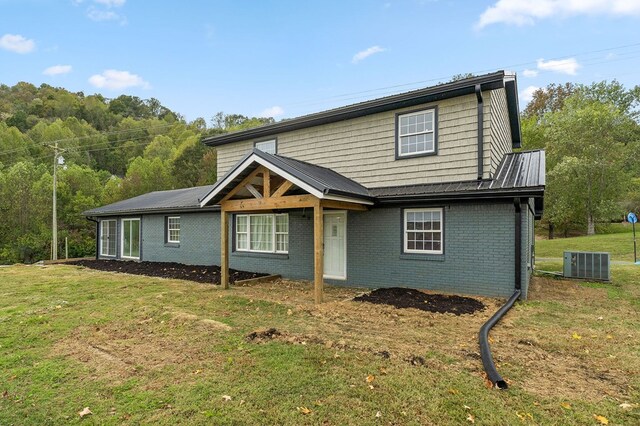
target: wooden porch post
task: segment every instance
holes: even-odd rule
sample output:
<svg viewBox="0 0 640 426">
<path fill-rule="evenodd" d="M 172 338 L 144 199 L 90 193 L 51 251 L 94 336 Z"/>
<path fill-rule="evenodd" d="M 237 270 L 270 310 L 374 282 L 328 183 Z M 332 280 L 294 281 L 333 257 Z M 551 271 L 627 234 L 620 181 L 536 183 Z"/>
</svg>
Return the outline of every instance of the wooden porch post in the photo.
<svg viewBox="0 0 640 426">
<path fill-rule="evenodd" d="M 323 236 L 323 208 L 320 200 L 318 199 L 314 205 L 314 296 L 316 304 L 322 303 L 323 297 L 323 274 L 324 270 L 323 259 L 324 255 Z"/>
<path fill-rule="evenodd" d="M 229 269 L 228 246 L 228 213 L 223 209 L 221 209 L 221 262 L 220 266 L 221 270 L 221 285 L 223 289 L 229 289 Z"/>
</svg>

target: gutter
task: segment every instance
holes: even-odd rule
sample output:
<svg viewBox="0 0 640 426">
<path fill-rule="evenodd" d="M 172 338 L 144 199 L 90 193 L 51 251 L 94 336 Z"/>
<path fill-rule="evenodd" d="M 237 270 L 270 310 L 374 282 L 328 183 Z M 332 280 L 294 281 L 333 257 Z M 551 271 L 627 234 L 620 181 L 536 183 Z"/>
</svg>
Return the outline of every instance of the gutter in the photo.
<svg viewBox="0 0 640 426">
<path fill-rule="evenodd" d="M 475 92 L 477 100 L 477 172 L 478 180 L 483 180 L 483 104 L 482 89 L 480 84 L 475 84 Z"/>
<path fill-rule="evenodd" d="M 511 308 L 521 295 L 521 283 L 522 279 L 521 262 L 522 249 L 521 226 L 522 211 L 520 198 L 514 198 L 515 216 L 515 245 L 514 249 L 515 259 L 515 290 L 513 294 L 503 306 L 480 328 L 479 335 L 479 342 L 481 357 L 485 371 L 489 380 L 495 388 L 504 390 L 508 389 L 508 384 L 496 370 L 488 340 L 489 340 L 488 334 L 491 329 Z"/>
<path fill-rule="evenodd" d="M 96 260 L 100 259 L 99 258 L 99 221 L 96 219 L 86 215 L 85 219 L 89 221 L 94 222 L 96 225 Z"/>
</svg>

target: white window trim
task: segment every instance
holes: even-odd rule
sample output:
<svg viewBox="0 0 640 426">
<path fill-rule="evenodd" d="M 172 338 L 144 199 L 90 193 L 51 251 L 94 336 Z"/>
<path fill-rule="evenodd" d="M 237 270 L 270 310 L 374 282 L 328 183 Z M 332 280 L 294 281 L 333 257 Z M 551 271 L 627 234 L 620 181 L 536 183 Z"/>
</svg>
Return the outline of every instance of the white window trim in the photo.
<svg viewBox="0 0 640 426">
<path fill-rule="evenodd" d="M 180 243 L 181 233 L 181 217 L 179 216 L 169 216 L 168 215 L 166 224 L 167 228 L 167 243 L 174 243 L 178 244 Z M 178 226 L 177 230 L 179 235 L 178 240 L 172 240 L 171 237 L 171 230 L 170 223 L 171 219 L 177 219 L 178 221 Z M 173 229 L 174 231 L 177 229 Z"/>
<path fill-rule="evenodd" d="M 99 239 L 100 243 L 100 256 L 111 257 L 116 257 L 117 255 L 117 220 L 115 219 L 110 219 L 106 220 L 101 220 L 100 223 L 100 235 Z M 103 223 L 110 223 L 109 227 L 113 226 L 116 227 L 116 233 L 115 231 L 116 237 L 116 249 L 114 254 L 109 254 L 104 252 L 104 248 L 103 239 L 104 230 Z M 108 250 L 108 246 L 107 244 L 107 248 Z"/>
<path fill-rule="evenodd" d="M 443 254 L 444 250 L 444 215 L 443 208 L 417 208 L 413 209 L 404 209 L 403 214 L 403 247 L 404 253 L 419 254 Z M 414 212 L 440 212 L 440 231 L 434 231 L 432 230 L 427 232 L 440 232 L 440 250 L 426 250 L 408 249 L 408 232 L 412 232 L 416 230 L 407 230 L 407 214 Z"/>
<path fill-rule="evenodd" d="M 406 113 L 398 115 L 396 121 L 397 130 L 396 143 L 397 157 L 409 157 L 427 155 L 436 153 L 437 140 L 436 139 L 437 135 L 436 130 L 437 123 L 436 112 L 436 108 L 428 108 L 423 110 Z M 402 118 L 423 114 L 429 112 L 432 116 L 433 127 L 431 131 L 416 132 L 404 134 L 401 134 L 401 129 L 400 122 Z M 429 134 L 429 133 L 433 134 L 433 148 L 430 150 L 426 150 L 407 153 L 402 153 L 401 140 L 404 137 L 425 134 Z"/>
<path fill-rule="evenodd" d="M 288 216 L 287 212 L 280 214 L 236 214 L 234 234 L 235 242 L 235 250 L 239 252 L 265 253 L 288 254 L 288 251 L 277 251 L 276 234 L 276 216 Z M 273 245 L 273 250 L 259 250 L 251 249 L 251 226 L 250 228 L 251 217 L 255 217 L 258 216 L 273 216 L 271 236 Z M 241 233 L 247 235 L 247 248 L 238 248 L 238 238 L 237 223 L 239 217 L 247 217 L 247 231 Z M 287 232 L 287 241 L 289 236 L 289 232 Z M 285 233 L 277 233 L 281 235 Z"/>
<path fill-rule="evenodd" d="M 139 250 L 141 253 L 141 229 L 140 225 L 141 223 L 140 218 L 125 218 L 121 219 L 121 258 L 126 259 L 130 259 L 139 260 L 140 256 L 135 257 L 133 256 L 125 256 L 124 253 L 124 222 L 127 221 L 138 221 L 139 225 L 138 227 L 139 231 L 139 236 L 138 234 L 139 242 Z"/>
<path fill-rule="evenodd" d="M 273 154 L 277 154 L 277 140 L 278 139 L 274 138 L 272 139 L 256 141 L 254 144 L 254 148 L 255 148 L 273 155 Z M 263 150 L 264 149 L 259 148 L 259 145 L 263 145 L 268 143 L 272 143 L 273 145 L 273 153 L 268 152 Z"/>
</svg>

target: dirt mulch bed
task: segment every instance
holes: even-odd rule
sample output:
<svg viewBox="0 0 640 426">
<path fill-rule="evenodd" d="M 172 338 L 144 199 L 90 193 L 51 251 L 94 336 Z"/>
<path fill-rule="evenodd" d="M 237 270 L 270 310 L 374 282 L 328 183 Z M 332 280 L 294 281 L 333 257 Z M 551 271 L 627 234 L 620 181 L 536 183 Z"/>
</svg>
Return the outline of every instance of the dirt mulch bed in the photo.
<svg viewBox="0 0 640 426">
<path fill-rule="evenodd" d="M 87 268 L 105 271 L 126 273 L 138 275 L 187 280 L 203 283 L 220 285 L 220 266 L 188 265 L 170 262 L 151 262 L 145 261 L 141 262 L 108 260 L 94 260 L 79 260 L 66 263 L 66 264 L 82 266 Z M 266 274 L 256 273 L 229 269 L 229 279 L 232 284 L 236 281 L 266 276 Z"/>
<path fill-rule="evenodd" d="M 382 288 L 354 298 L 355 301 L 389 305 L 399 308 L 413 308 L 435 313 L 451 313 L 456 315 L 467 314 L 471 314 L 485 309 L 485 305 L 481 302 L 472 298 L 453 295 L 429 294 L 414 289 L 402 288 Z"/>
</svg>

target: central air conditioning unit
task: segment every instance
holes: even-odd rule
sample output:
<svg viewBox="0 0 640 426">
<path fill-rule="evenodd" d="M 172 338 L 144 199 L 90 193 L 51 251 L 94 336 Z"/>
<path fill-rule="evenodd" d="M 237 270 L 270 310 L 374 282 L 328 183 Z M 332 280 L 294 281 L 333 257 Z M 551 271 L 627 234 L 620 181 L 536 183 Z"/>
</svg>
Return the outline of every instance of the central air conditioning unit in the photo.
<svg viewBox="0 0 640 426">
<path fill-rule="evenodd" d="M 564 251 L 564 277 L 596 280 L 603 281 L 610 281 L 610 254 L 605 252 L 584 252 Z"/>
</svg>

